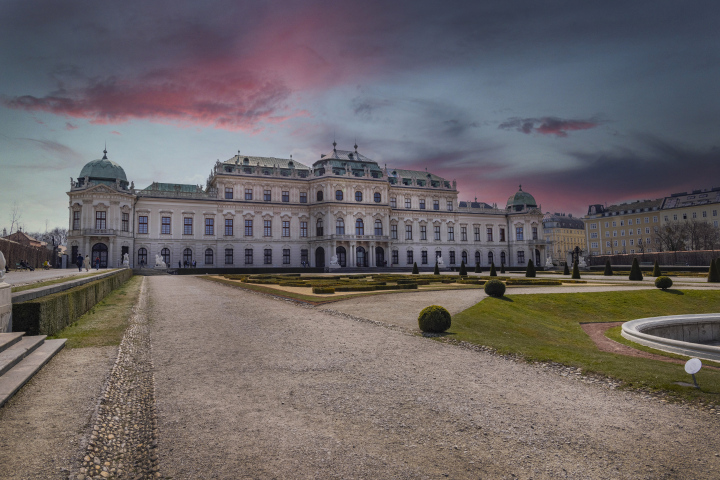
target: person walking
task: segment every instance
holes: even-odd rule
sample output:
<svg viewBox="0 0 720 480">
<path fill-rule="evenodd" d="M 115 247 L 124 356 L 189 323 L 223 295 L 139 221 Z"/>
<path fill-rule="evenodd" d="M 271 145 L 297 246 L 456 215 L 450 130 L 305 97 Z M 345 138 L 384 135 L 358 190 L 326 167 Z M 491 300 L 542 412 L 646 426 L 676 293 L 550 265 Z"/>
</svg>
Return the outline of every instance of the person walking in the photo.
<svg viewBox="0 0 720 480">
<path fill-rule="evenodd" d="M 85 258 L 84 263 L 86 270 L 87 273 L 89 270 L 90 263 L 91 263 L 88 255 L 86 255 Z"/>
<path fill-rule="evenodd" d="M 100 266 L 100 259 L 98 255 L 95 260 L 95 264 L 96 270 L 99 270 Z"/>
<path fill-rule="evenodd" d="M 83 262 L 83 258 L 81 254 L 78 254 L 77 258 L 76 259 L 76 263 L 80 273 L 82 270 Z"/>
</svg>

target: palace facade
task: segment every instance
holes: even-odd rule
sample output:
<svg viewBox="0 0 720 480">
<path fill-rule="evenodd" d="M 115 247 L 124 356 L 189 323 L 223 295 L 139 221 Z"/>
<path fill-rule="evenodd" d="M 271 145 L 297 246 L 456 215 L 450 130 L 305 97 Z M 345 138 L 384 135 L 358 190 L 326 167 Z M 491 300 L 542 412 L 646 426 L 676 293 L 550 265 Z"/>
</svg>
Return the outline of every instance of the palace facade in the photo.
<svg viewBox="0 0 720 480">
<path fill-rule="evenodd" d="M 357 151 L 338 150 L 333 142 L 333 150 L 322 156 L 309 167 L 291 159 L 236 155 L 213 166 L 205 186 L 154 182 L 142 190 L 129 183 L 122 167 L 105 156 L 86 164 L 69 190 L 69 226 L 68 243 L 72 260 L 79 254 L 100 258 L 102 267 L 119 267 L 126 252 L 132 266 L 153 265 L 158 254 L 169 267 L 195 263 L 199 267 L 327 267 L 334 255 L 340 267 L 392 267 L 433 266 L 440 255 L 446 266 L 472 265 L 523 266 L 531 258 L 540 266 L 550 246 L 538 233 L 543 216 L 533 196 L 521 189 L 509 198 L 504 209 L 481 202 L 458 201 L 457 184 L 426 171 L 384 168 Z"/>
</svg>

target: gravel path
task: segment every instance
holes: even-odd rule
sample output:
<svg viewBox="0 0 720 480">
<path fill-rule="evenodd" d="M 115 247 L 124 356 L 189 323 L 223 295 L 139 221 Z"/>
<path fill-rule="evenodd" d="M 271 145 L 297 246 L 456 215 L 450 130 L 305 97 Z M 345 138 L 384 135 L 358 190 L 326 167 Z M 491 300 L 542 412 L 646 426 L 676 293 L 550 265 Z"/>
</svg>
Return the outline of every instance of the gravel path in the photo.
<svg viewBox="0 0 720 480">
<path fill-rule="evenodd" d="M 557 375 L 550 371 L 324 312 L 190 277 L 148 277 L 159 434 L 158 449 L 160 473 L 176 479 L 215 478 L 564 478 L 693 479 L 716 478 L 720 465 L 717 416 Z M 398 294 L 371 297 L 380 313 L 405 308 Z M 466 300 L 456 299 L 457 309 Z"/>
</svg>

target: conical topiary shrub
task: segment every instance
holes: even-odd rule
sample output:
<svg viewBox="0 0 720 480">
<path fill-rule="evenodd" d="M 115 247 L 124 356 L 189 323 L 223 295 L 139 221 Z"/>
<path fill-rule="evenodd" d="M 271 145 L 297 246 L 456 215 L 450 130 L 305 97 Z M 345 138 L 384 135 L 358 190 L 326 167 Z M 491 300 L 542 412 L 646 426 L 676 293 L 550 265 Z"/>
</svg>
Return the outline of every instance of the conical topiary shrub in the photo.
<svg viewBox="0 0 720 480">
<path fill-rule="evenodd" d="M 569 267 L 566 261 L 564 268 L 563 275 L 570 275 Z"/>
<path fill-rule="evenodd" d="M 707 281 L 712 283 L 716 283 L 720 282 L 720 276 L 718 273 L 718 269 L 715 261 L 711 261 Z"/>
<path fill-rule="evenodd" d="M 643 276 L 638 263 L 637 258 L 634 258 L 633 261 L 630 272 L 629 279 L 629 280 L 634 281 L 642 281 L 643 277 Z"/>
<path fill-rule="evenodd" d="M 419 270 L 416 262 L 415 261 L 413 267 L 412 272 L 413 275 L 419 274 Z"/>
<path fill-rule="evenodd" d="M 581 278 L 579 270 L 578 261 L 576 260 L 573 264 L 572 279 L 579 279 Z"/>
<path fill-rule="evenodd" d="M 475 270 L 474 273 L 482 273 L 482 269 L 480 265 L 480 262 L 476 262 Z"/>
<path fill-rule="evenodd" d="M 658 277 L 662 276 L 662 273 L 657 260 L 655 260 L 652 275 L 654 277 Z"/>
<path fill-rule="evenodd" d="M 613 274 L 613 273 L 610 262 L 611 261 L 607 260 L 605 265 L 604 276 L 612 276 Z"/>
<path fill-rule="evenodd" d="M 436 262 L 434 269 L 434 275 L 438 275 L 440 274 L 439 267 L 437 261 Z"/>
<path fill-rule="evenodd" d="M 505 267 L 504 263 L 501 263 L 501 268 L 500 273 L 505 273 Z"/>
<path fill-rule="evenodd" d="M 461 261 L 461 265 L 459 271 L 459 276 L 466 276 L 468 275 L 464 261 Z"/>
<path fill-rule="evenodd" d="M 525 276 L 528 277 L 532 277 L 532 278 L 536 277 L 536 270 L 533 262 L 531 258 L 528 262 L 526 269 L 526 273 Z"/>
<path fill-rule="evenodd" d="M 494 264 L 494 262 L 491 262 L 491 266 L 489 276 L 497 276 L 497 273 Z"/>
</svg>

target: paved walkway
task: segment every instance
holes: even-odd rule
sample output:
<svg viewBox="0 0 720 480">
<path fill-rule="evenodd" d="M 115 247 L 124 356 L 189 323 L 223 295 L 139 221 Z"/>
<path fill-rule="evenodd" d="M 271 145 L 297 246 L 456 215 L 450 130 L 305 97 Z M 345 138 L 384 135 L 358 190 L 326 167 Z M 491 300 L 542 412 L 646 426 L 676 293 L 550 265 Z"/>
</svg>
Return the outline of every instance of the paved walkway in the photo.
<svg viewBox="0 0 720 480">
<path fill-rule="evenodd" d="M 188 276 L 148 277 L 159 434 L 158 449 L 160 471 L 167 477 L 181 479 L 204 478 L 563 478 L 693 479 L 716 478 L 720 467 L 720 443 L 717 416 L 559 376 L 535 366 L 521 364 L 323 312 L 322 308 L 303 307 Z M 380 312 L 405 309 L 398 294 L 371 297 Z"/>
<path fill-rule="evenodd" d="M 11 271 L 6 274 L 4 278 L 5 282 L 14 285 L 27 284 L 51 280 L 58 278 L 68 277 L 90 273 L 97 272 L 95 269 L 91 269 L 87 273 L 84 268 L 79 272 L 76 266 L 75 268 L 63 269 L 51 269 L 49 270 L 35 269 L 35 271 Z M 98 271 L 102 272 L 109 271 L 108 269 L 101 269 Z"/>
</svg>

